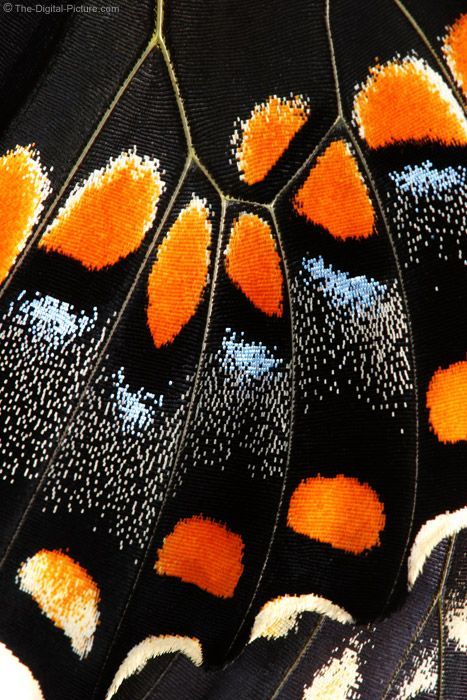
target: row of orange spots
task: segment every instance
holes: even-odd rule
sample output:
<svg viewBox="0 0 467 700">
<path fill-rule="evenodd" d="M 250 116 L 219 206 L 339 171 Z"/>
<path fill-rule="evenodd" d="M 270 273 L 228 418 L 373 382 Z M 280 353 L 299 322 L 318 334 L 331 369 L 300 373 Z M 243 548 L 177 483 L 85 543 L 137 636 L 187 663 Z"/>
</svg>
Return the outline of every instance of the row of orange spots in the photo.
<svg viewBox="0 0 467 700">
<path fill-rule="evenodd" d="M 373 487 L 354 478 L 340 474 L 334 477 L 314 476 L 299 482 L 290 499 L 286 523 L 294 532 L 358 556 L 380 544 L 380 535 L 386 524 L 384 506 Z M 232 597 L 243 570 L 242 558 L 243 544 L 241 537 L 229 530 L 225 525 L 199 515 L 180 521 L 166 538 L 158 554 L 156 569 L 157 573 L 177 577 L 219 597 Z M 438 438 L 445 443 L 467 440 L 467 360 L 436 371 L 431 380 L 427 394 L 427 404 L 430 414 L 430 423 Z"/>
<path fill-rule="evenodd" d="M 46 174 L 41 165 L 38 154 L 30 147 L 17 146 L 14 150 L 8 152 L 0 158 L 0 284 L 6 278 L 18 255 L 24 247 L 43 208 L 43 203 L 51 190 L 49 181 Z"/>
<path fill-rule="evenodd" d="M 232 532 L 223 524 L 199 515 L 179 521 L 171 533 L 164 539 L 163 546 L 159 549 L 155 568 L 158 574 L 178 577 L 185 582 L 193 584 L 217 597 L 226 598 L 232 597 L 243 570 L 242 562 L 244 545 L 241 536 Z"/>
<path fill-rule="evenodd" d="M 89 270 L 101 270 L 121 260 L 139 247 L 155 216 L 159 199 L 164 187 L 155 161 L 141 157 L 132 151 L 110 160 L 106 167 L 94 171 L 85 182 L 76 186 L 39 242 L 39 248 L 59 253 L 78 261 Z M 206 203 L 193 195 L 191 203 L 181 212 L 160 247 L 148 284 L 148 324 L 156 347 L 170 343 L 194 314 L 207 281 L 211 238 L 211 224 Z M 226 266 L 229 276 L 257 308 L 269 315 L 281 316 L 283 311 L 283 280 L 279 257 L 270 226 L 258 216 L 244 213 L 234 222 L 226 255 Z M 3 224 L 6 230 L 2 240 L 2 262 L 4 267 L 0 269 L 0 282 L 5 277 L 29 234 L 42 207 L 42 201 L 50 190 L 48 182 L 33 151 L 19 147 L 0 159 L 0 208 L 5 197 Z"/>
<path fill-rule="evenodd" d="M 341 139 L 331 143 L 319 157 L 304 183 L 295 196 L 293 202 L 295 210 L 309 221 L 327 229 L 333 237 L 343 240 L 350 238 L 367 238 L 373 233 L 375 221 L 374 209 L 357 163 L 347 143 Z"/>
<path fill-rule="evenodd" d="M 455 22 L 449 30 L 444 39 L 442 48 L 447 62 L 456 81 L 467 98 L 467 14 L 462 14 Z"/>
<path fill-rule="evenodd" d="M 270 316 L 282 316 L 283 310 L 283 278 L 279 257 L 271 229 L 268 223 L 255 214 L 243 213 L 235 220 L 232 227 L 228 246 L 225 255 L 226 271 L 232 281 L 258 309 Z"/>
<path fill-rule="evenodd" d="M 82 658 L 88 655 L 93 645 L 94 634 L 99 621 L 99 608 L 100 592 L 98 586 L 86 570 L 69 556 L 61 551 L 43 549 L 25 561 L 18 570 L 18 582 L 21 590 L 31 595 L 45 615 L 70 638 L 73 650 Z"/>
<path fill-rule="evenodd" d="M 232 138 L 232 143 L 241 179 L 245 181 L 248 185 L 252 185 L 263 180 L 285 151 L 292 139 L 307 121 L 310 109 L 306 99 L 299 95 L 291 98 L 272 96 L 265 102 L 254 107 L 249 118 L 240 124 L 241 134 L 237 129 Z"/>
<path fill-rule="evenodd" d="M 376 493 L 368 484 L 362 483 L 355 478 L 338 475 L 332 478 L 318 476 L 303 480 L 294 491 L 290 501 L 287 520 L 288 524 L 295 532 L 331 545 L 336 548 L 355 554 L 359 554 L 380 544 L 379 535 L 384 528 L 386 519 L 383 506 Z"/>
<path fill-rule="evenodd" d="M 467 124 L 464 114 L 442 77 L 423 60 L 414 56 L 408 56 L 403 59 L 398 58 L 385 64 L 372 67 L 367 81 L 362 85 L 355 98 L 353 117 L 362 137 L 372 149 L 400 142 L 439 142 L 445 145 L 465 145 L 467 141 Z M 231 140 L 241 179 L 250 185 L 262 181 L 286 150 L 293 138 L 307 121 L 310 111 L 308 101 L 302 95 L 289 98 L 272 96 L 265 102 L 254 106 L 248 119 L 240 123 Z M 455 79 L 467 96 L 467 14 L 460 16 L 449 30 L 443 41 L 443 52 Z"/>
<path fill-rule="evenodd" d="M 211 224 L 209 218 L 209 210 L 205 201 L 193 196 L 191 202 L 181 212 L 161 244 L 148 281 L 148 296 L 147 321 L 155 346 L 160 347 L 172 341 L 195 313 L 208 279 L 209 265 L 209 249 L 211 242 Z"/>
<path fill-rule="evenodd" d="M 290 501 L 287 520 L 289 527 L 298 533 L 354 554 L 359 554 L 380 544 L 379 536 L 385 525 L 385 517 L 383 505 L 375 492 L 370 486 L 355 479 L 339 475 L 333 478 L 318 476 L 301 481 L 293 493 Z M 196 515 L 179 521 L 165 538 L 158 552 L 155 568 L 157 574 L 176 577 L 186 583 L 193 584 L 216 597 L 225 598 L 232 597 L 243 571 L 243 558 L 244 544 L 240 535 L 231 531 L 226 525 L 201 515 Z"/>
<path fill-rule="evenodd" d="M 446 146 L 461 146 L 467 144 L 467 121 L 462 110 L 442 77 L 421 59 L 410 56 L 403 59 L 397 59 L 383 65 L 377 65 L 370 69 L 370 76 L 355 97 L 353 117 L 361 136 L 371 148 L 375 149 L 397 143 L 408 142 L 438 142 Z"/>
<path fill-rule="evenodd" d="M 430 425 L 440 441 L 446 443 L 453 443 L 467 439 L 467 361 L 459 361 L 444 369 L 438 369 L 434 374 L 430 382 L 427 393 L 426 401 L 429 412 Z"/>
<path fill-rule="evenodd" d="M 140 245 L 156 214 L 157 204 L 164 187 L 156 161 L 138 156 L 134 151 L 122 153 L 116 160 L 111 159 L 106 167 L 94 171 L 83 184 L 77 185 L 41 239 L 39 247 L 62 254 L 78 261 L 89 270 L 100 270 L 116 263 L 136 250 Z"/>
</svg>

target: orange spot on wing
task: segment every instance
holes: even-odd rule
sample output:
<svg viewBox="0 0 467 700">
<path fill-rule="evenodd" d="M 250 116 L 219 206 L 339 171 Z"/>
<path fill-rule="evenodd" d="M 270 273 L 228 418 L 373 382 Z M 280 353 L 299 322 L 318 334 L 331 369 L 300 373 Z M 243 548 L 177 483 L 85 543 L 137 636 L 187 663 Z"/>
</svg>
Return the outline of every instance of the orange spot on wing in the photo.
<svg viewBox="0 0 467 700">
<path fill-rule="evenodd" d="M 443 42 L 443 52 L 452 73 L 457 83 L 467 98 L 467 14 L 462 14 L 456 21 L 449 30 Z"/>
<path fill-rule="evenodd" d="M 280 260 L 270 226 L 258 216 L 244 213 L 233 223 L 228 247 L 226 251 L 226 270 L 231 280 L 247 297 L 254 305 L 269 316 L 282 316 L 283 310 L 283 277 L 280 265 Z"/>
<path fill-rule="evenodd" d="M 155 216 L 158 201 L 164 186 L 159 174 L 156 162 L 130 152 L 121 154 L 118 158 L 110 161 L 106 168 L 94 171 L 83 184 L 75 188 L 40 241 L 39 246 L 48 251 L 53 251 L 75 259 L 90 270 L 100 270 L 121 260 L 139 247 Z"/>
<path fill-rule="evenodd" d="M 400 142 L 439 142 L 446 146 L 467 144 L 467 122 L 462 110 L 441 76 L 437 73 L 422 60 L 414 57 L 408 57 L 402 60 L 395 60 L 385 65 L 372 68 L 368 79 L 356 96 L 354 103 L 354 119 L 359 128 L 360 134 L 371 148 L 378 148 Z"/>
<path fill-rule="evenodd" d="M 332 142 L 318 159 L 301 188 L 296 195 L 293 202 L 295 210 L 312 222 L 325 228 L 335 237 L 344 240 L 348 238 L 365 238 L 373 234 L 375 219 L 374 209 L 356 161 L 348 145 L 342 139 Z"/>
<path fill-rule="evenodd" d="M 147 321 L 155 344 L 158 348 L 173 341 L 179 332 L 195 313 L 207 282 L 209 265 L 209 248 L 211 240 L 211 226 L 208 209 L 201 199 L 194 197 L 189 205 L 183 209 L 159 248 L 157 258 L 149 277 L 148 286 L 148 296 Z"/>
<path fill-rule="evenodd" d="M 164 539 L 163 546 L 158 551 L 158 557 L 155 567 L 158 574 L 177 577 L 185 582 L 193 584 L 217 597 L 226 598 L 232 597 L 243 570 L 242 560 L 244 545 L 241 537 L 231 531 L 223 524 L 199 515 L 179 521 L 171 533 Z"/>
<path fill-rule="evenodd" d="M 94 634 L 99 620 L 98 604 L 100 597 L 99 588 L 87 571 L 69 556 L 61 551 L 42 549 L 22 564 L 18 572 L 18 579 L 21 589 L 32 596 L 46 616 L 71 639 L 73 648 L 80 657 L 86 656 L 92 647 Z"/>
<path fill-rule="evenodd" d="M 23 248 L 43 208 L 43 202 L 50 192 L 50 184 L 41 166 L 38 155 L 33 149 L 18 146 L 13 150 L 0 157 L 0 284 L 6 278 L 19 253 Z"/>
<path fill-rule="evenodd" d="M 290 501 L 288 515 L 288 525 L 296 532 L 354 554 L 359 554 L 379 544 L 379 534 L 384 528 L 386 519 L 383 506 L 374 490 L 370 486 L 355 479 L 341 475 L 331 478 L 318 476 L 301 481 L 293 493 Z"/>
<path fill-rule="evenodd" d="M 263 180 L 284 152 L 295 135 L 306 122 L 309 114 L 309 108 L 307 102 L 300 96 L 289 99 L 272 96 L 264 103 L 255 106 L 248 120 L 241 125 L 242 129 L 241 135 L 236 132 L 232 140 L 234 146 L 238 143 L 235 153 L 241 177 L 247 184 L 251 185 Z"/>
<path fill-rule="evenodd" d="M 439 440 L 446 443 L 453 443 L 467 439 L 467 361 L 460 361 L 444 369 L 438 369 L 434 374 L 430 382 L 426 399 L 430 423 Z"/>
</svg>

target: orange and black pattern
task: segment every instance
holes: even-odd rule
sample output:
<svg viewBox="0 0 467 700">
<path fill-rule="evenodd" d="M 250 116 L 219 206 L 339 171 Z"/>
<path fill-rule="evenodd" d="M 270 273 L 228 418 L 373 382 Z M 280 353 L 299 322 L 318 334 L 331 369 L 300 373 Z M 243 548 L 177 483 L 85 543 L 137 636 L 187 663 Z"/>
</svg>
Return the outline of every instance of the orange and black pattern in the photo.
<svg viewBox="0 0 467 700">
<path fill-rule="evenodd" d="M 467 694 L 467 574 L 465 570 L 467 399 L 466 267 L 467 195 L 467 16 L 462 1 L 408 0 L 248 2 L 122 0 L 111 14 L 103 0 L 90 1 L 96 12 L 4 13 L 0 26 L 0 91 L 5 106 L 0 121 L 0 591 L 0 663 L 23 700 L 119 700 L 269 698 L 289 700 L 442 698 L 460 700 Z"/>
</svg>

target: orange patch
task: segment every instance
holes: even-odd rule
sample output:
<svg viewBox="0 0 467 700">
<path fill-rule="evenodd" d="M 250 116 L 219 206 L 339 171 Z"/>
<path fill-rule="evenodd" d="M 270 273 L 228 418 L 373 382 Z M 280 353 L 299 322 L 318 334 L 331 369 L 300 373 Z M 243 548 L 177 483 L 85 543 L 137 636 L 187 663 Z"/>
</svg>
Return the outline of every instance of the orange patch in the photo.
<svg viewBox="0 0 467 700">
<path fill-rule="evenodd" d="M 235 155 L 242 180 L 251 185 L 263 180 L 284 152 L 295 135 L 306 122 L 309 114 L 309 107 L 305 99 L 300 96 L 288 99 L 272 96 L 264 103 L 255 106 L 246 122 L 241 123 L 241 135 L 236 131 L 232 139 L 232 146 L 236 146 Z"/>
<path fill-rule="evenodd" d="M 431 379 L 427 393 L 426 401 L 429 412 L 429 418 L 431 426 L 439 440 L 446 443 L 453 443 L 467 439 L 467 361 L 461 361 L 451 365 L 445 369 L 438 369 Z"/>
<path fill-rule="evenodd" d="M 226 270 L 231 280 L 247 297 L 254 305 L 269 316 L 282 316 L 283 310 L 283 277 L 280 264 L 280 260 L 270 226 L 258 216 L 244 213 L 233 223 L 226 255 Z"/>
<path fill-rule="evenodd" d="M 467 144 L 467 122 L 462 110 L 441 76 L 437 73 L 422 60 L 414 57 L 408 57 L 402 60 L 393 61 L 385 65 L 373 67 L 370 71 L 370 76 L 356 96 L 354 103 L 354 119 L 359 128 L 360 134 L 371 148 L 378 148 L 401 142 L 437 142 L 447 146 Z"/>
<path fill-rule="evenodd" d="M 114 264 L 134 251 L 139 247 L 155 216 L 158 201 L 164 186 L 159 174 L 156 162 L 139 156 L 134 152 L 128 152 L 109 162 L 106 168 L 94 171 L 84 183 L 75 188 L 41 239 L 39 246 L 48 251 L 53 251 L 75 259 L 91 271 L 99 270 Z"/>
<path fill-rule="evenodd" d="M 368 484 L 359 482 L 356 478 L 350 478 L 340 474 L 333 478 L 318 476 L 301 481 L 292 495 L 289 506 L 288 517 L 288 525 L 296 532 L 354 554 L 358 554 L 380 544 L 379 535 L 384 528 L 386 520 L 383 505 L 375 492 Z"/>
<path fill-rule="evenodd" d="M 336 238 L 342 239 L 353 238 L 365 238 L 373 234 L 375 221 L 374 209 L 357 163 L 347 143 L 341 140 L 332 142 L 318 159 L 293 201 L 295 210 L 312 222 L 325 228 Z"/>
<path fill-rule="evenodd" d="M 8 152 L 0 158 L 0 284 L 6 278 L 18 255 L 24 247 L 43 208 L 43 202 L 51 191 L 49 181 L 40 163 L 38 154 L 32 149 L 18 146 L 13 150 Z"/>
<path fill-rule="evenodd" d="M 243 570 L 242 560 L 244 545 L 241 537 L 231 531 L 223 524 L 199 515 L 179 521 L 172 532 L 164 539 L 162 548 L 158 550 L 158 557 L 155 567 L 158 574 L 176 577 L 187 583 L 193 584 L 217 597 L 226 598 L 232 597 Z"/>
<path fill-rule="evenodd" d="M 457 83 L 467 98 L 467 14 L 462 14 L 456 21 L 449 30 L 444 40 L 442 49 L 452 73 Z"/>
<path fill-rule="evenodd" d="M 193 197 L 191 203 L 183 209 L 159 248 L 157 257 L 150 274 L 148 282 L 148 297 L 147 320 L 156 348 L 172 342 L 183 327 L 194 315 L 199 303 L 208 278 L 209 262 L 209 248 L 211 240 L 211 224 L 209 220 L 209 211 L 203 200 Z"/>
<path fill-rule="evenodd" d="M 92 646 L 94 635 L 99 619 L 98 605 L 100 598 L 99 588 L 87 571 L 69 556 L 61 551 L 42 549 L 22 564 L 18 572 L 18 579 L 21 590 L 30 594 L 47 617 L 70 638 L 74 650 L 82 659 L 88 654 Z"/>
</svg>

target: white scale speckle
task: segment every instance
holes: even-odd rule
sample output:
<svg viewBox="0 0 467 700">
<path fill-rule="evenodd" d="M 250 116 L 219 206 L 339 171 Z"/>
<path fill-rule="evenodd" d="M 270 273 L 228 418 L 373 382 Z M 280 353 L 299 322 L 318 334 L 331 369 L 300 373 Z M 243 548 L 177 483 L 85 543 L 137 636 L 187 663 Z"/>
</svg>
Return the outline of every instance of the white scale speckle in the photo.
<svg viewBox="0 0 467 700">
<path fill-rule="evenodd" d="M 176 400 L 141 389 L 132 390 L 126 381 L 123 367 L 112 373 L 103 367 L 98 377 L 89 389 L 57 458 L 48 474 L 44 489 L 42 510 L 56 512 L 61 508 L 82 514 L 94 522 L 98 519 L 103 521 L 106 531 L 116 537 L 122 550 L 126 546 L 139 550 L 144 547 L 151 532 L 177 452 L 188 405 L 187 397 L 193 377 L 185 376 L 187 391 Z"/>
<path fill-rule="evenodd" d="M 467 252 L 465 246 L 467 227 L 467 168 L 461 166 L 436 169 L 430 161 L 425 161 L 421 166 L 406 166 L 402 170 L 388 173 L 395 186 L 395 191 L 388 194 L 391 204 L 390 213 L 395 225 L 395 231 L 405 252 L 405 268 L 419 264 L 424 250 L 435 248 L 440 260 L 446 261 L 452 258 L 450 251 L 454 245 L 455 256 L 463 265 L 467 265 Z"/>
<path fill-rule="evenodd" d="M 89 315 L 67 303 L 50 296 L 22 291 L 9 305 L 6 311 L 0 318 L 0 371 L 3 377 L 0 393 L 0 419 L 3 427 L 0 445 L 1 479 L 13 484 L 20 476 L 34 481 L 39 478 L 72 411 L 95 361 L 96 354 L 104 339 L 109 318 L 105 324 L 100 320 L 96 309 Z"/>
<path fill-rule="evenodd" d="M 351 277 L 348 273 L 333 269 L 331 265 L 325 265 L 323 258 L 304 258 L 293 283 L 292 297 L 295 305 L 294 330 L 296 341 L 297 379 L 304 398 L 313 396 L 321 401 L 330 393 L 339 394 L 344 380 L 352 388 L 357 398 L 369 404 L 372 410 L 387 410 L 394 418 L 399 407 L 404 407 L 412 390 L 408 328 L 398 283 L 395 279 L 385 284 L 363 276 Z M 305 413 L 310 409 L 306 404 Z"/>
<path fill-rule="evenodd" d="M 218 351 L 207 353 L 202 370 L 200 386 L 193 418 L 187 438 L 180 470 L 177 475 L 178 485 L 182 483 L 184 474 L 188 468 L 195 469 L 200 464 L 216 469 L 237 468 L 233 458 L 237 449 L 250 456 L 246 467 L 251 476 L 265 478 L 284 475 L 288 444 L 290 397 L 290 366 L 274 354 L 275 348 L 270 348 L 259 342 L 246 342 L 242 334 L 227 328 Z"/>
</svg>

